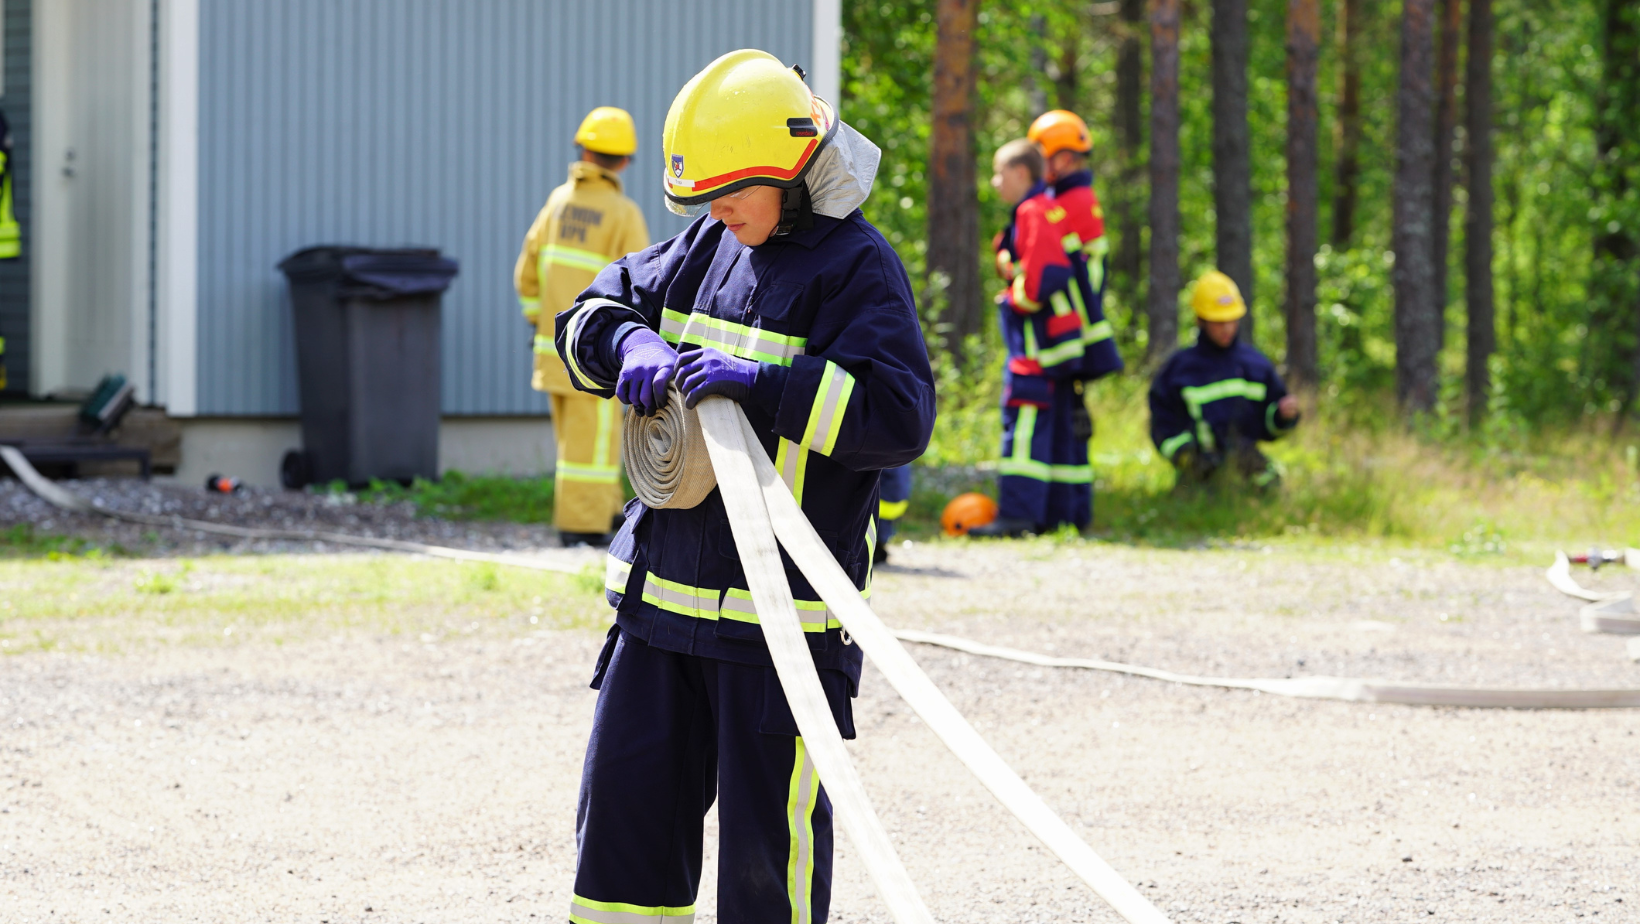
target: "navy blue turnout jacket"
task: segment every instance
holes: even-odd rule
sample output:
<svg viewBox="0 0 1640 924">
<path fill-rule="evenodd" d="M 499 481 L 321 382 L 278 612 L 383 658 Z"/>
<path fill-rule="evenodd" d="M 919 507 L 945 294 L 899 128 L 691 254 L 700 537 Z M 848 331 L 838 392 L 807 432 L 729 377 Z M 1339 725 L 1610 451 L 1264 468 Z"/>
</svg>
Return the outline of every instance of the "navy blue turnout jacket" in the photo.
<svg viewBox="0 0 1640 924">
<path fill-rule="evenodd" d="M 1152 440 L 1161 454 L 1171 461 L 1186 446 L 1206 455 L 1222 455 L 1236 442 L 1250 443 L 1277 439 L 1289 432 L 1298 421 L 1280 421 L 1276 405 L 1288 393 L 1285 385 L 1267 356 L 1238 338 L 1227 350 L 1200 333 L 1196 345 L 1176 351 L 1155 374 L 1149 393 Z"/>
<path fill-rule="evenodd" d="M 933 380 L 909 282 L 896 253 L 857 209 L 841 220 L 816 214 L 813 226 L 746 248 L 717 221 L 703 214 L 684 233 L 607 266 L 571 308 L 557 316 L 556 345 L 578 389 L 609 398 L 619 373 L 618 338 L 632 322 L 650 327 L 683 352 L 707 345 L 761 364 L 744 412 L 815 529 L 858 588 L 869 595 L 879 471 L 914 461 L 926 447 L 936 417 Z M 650 509 L 637 500 L 628 503 L 623 526 L 610 546 L 605 588 L 621 629 L 659 648 L 741 663 L 771 665 L 720 495 L 716 490 L 694 509 Z M 817 668 L 841 670 L 857 685 L 862 660 L 858 646 L 844 643 L 837 621 L 782 551 L 789 581 Z"/>
</svg>

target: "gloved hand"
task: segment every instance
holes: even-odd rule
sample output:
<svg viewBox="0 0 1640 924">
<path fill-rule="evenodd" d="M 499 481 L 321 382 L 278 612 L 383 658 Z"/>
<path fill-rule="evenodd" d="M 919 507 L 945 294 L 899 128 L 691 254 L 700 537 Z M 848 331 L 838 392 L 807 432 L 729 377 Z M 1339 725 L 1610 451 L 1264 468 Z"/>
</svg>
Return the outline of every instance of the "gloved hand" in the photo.
<svg viewBox="0 0 1640 924">
<path fill-rule="evenodd" d="M 683 355 L 679 371 L 680 388 L 684 394 L 686 407 L 693 409 L 707 395 L 721 395 L 737 402 L 745 402 L 749 397 L 759 369 L 758 362 L 732 356 L 714 348 L 703 348 Z"/>
<path fill-rule="evenodd" d="M 615 390 L 616 397 L 645 416 L 651 416 L 664 407 L 667 401 L 667 387 L 673 376 L 679 360 L 678 353 L 654 331 L 641 327 L 630 330 L 616 347 L 621 359 L 621 367 Z"/>
</svg>

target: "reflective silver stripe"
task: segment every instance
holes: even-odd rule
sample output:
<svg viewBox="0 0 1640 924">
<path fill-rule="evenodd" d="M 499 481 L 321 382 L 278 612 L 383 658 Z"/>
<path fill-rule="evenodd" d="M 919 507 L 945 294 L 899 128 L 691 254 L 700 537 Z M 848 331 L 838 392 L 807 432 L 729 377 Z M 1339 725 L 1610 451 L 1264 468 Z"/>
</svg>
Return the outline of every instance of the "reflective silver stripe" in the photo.
<svg viewBox="0 0 1640 924">
<path fill-rule="evenodd" d="M 572 900 L 570 920 L 579 924 L 693 924 L 695 917 L 694 906 L 674 908 L 637 906 L 618 903 L 592 902 L 577 896 Z"/>
<path fill-rule="evenodd" d="M 815 601 L 795 599 L 794 603 L 799 615 L 800 625 L 805 633 L 821 633 L 830 628 L 839 628 L 840 624 L 823 601 Z M 753 624 L 761 624 L 749 591 L 738 588 L 731 588 L 724 594 L 719 612 L 721 618 Z"/>
<path fill-rule="evenodd" d="M 829 457 L 834 450 L 844 414 L 855 383 L 853 377 L 828 360 L 811 409 L 802 443 L 814 451 Z"/>
<path fill-rule="evenodd" d="M 687 315 L 671 309 L 663 309 L 660 330 L 663 337 L 673 344 L 688 342 L 716 348 L 741 358 L 770 362 L 780 365 L 790 365 L 794 357 L 805 354 L 806 339 L 779 334 L 694 312 Z"/>
<path fill-rule="evenodd" d="M 605 572 L 605 588 L 610 591 L 624 594 L 630 577 L 631 564 L 623 561 L 611 554 L 606 553 Z"/>
<path fill-rule="evenodd" d="M 697 618 L 716 620 L 719 615 L 719 592 L 708 588 L 699 588 L 659 578 L 649 573 L 645 578 L 642 600 L 664 610 Z"/>
<path fill-rule="evenodd" d="M 818 800 L 819 779 L 802 737 L 795 737 L 794 769 L 788 796 L 788 815 L 790 831 L 790 850 L 788 860 L 788 893 L 792 908 L 792 924 L 812 924 L 812 892 L 814 865 L 813 844 L 813 812 Z"/>
</svg>

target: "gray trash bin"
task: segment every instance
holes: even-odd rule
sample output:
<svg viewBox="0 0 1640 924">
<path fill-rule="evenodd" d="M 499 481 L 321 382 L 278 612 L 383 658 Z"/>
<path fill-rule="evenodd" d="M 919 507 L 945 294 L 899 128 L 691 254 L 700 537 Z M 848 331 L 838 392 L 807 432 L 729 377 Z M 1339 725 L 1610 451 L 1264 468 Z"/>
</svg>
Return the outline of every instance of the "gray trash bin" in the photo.
<svg viewBox="0 0 1640 924">
<path fill-rule="evenodd" d="M 296 252 L 278 264 L 289 282 L 295 325 L 303 449 L 288 452 L 281 463 L 281 479 L 287 489 L 340 480 L 357 487 L 375 479 L 401 481 L 437 477 L 440 412 L 440 298 L 458 272 L 458 264 L 433 249 L 379 249 L 322 245 Z"/>
</svg>

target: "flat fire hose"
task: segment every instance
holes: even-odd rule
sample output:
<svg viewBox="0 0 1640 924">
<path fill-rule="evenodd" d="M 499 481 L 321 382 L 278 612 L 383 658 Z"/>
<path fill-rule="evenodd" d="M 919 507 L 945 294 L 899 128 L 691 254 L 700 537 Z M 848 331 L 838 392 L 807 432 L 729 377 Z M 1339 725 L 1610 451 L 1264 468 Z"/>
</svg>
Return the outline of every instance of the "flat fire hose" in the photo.
<svg viewBox="0 0 1640 924">
<path fill-rule="evenodd" d="M 1126 920 L 1135 924 L 1165 924 L 1167 917 L 1102 860 L 1032 791 L 942 695 L 866 603 L 816 533 L 778 473 L 738 405 L 724 398 L 706 398 L 693 413 L 684 410 L 675 391 L 666 409 L 651 419 L 628 415 L 625 444 L 629 475 L 641 498 L 665 503 L 668 492 L 698 493 L 701 475 L 698 450 L 688 459 L 698 426 L 720 487 L 735 541 L 774 664 L 806 745 L 833 800 L 839 822 L 851 838 L 896 922 L 933 921 L 876 817 L 846 751 L 821 688 L 803 635 L 779 554 L 777 539 L 847 631 L 924 721 L 1023 823 Z M 667 484 L 646 497 L 648 471 L 665 471 Z M 633 457 L 658 452 L 666 458 L 644 462 Z"/>
<path fill-rule="evenodd" d="M 1565 552 L 1557 550 L 1554 562 L 1547 571 L 1546 577 L 1550 584 L 1563 593 L 1586 602 L 1579 612 L 1580 626 L 1584 632 L 1626 635 L 1640 635 L 1640 609 L 1636 605 L 1635 594 L 1629 591 L 1603 592 L 1585 588 L 1572 577 L 1569 558 Z M 1630 548 L 1623 551 L 1621 559 L 1630 569 L 1640 570 L 1640 550 Z M 1640 661 L 1640 638 L 1628 642 L 1630 660 Z"/>
<path fill-rule="evenodd" d="M 489 553 L 397 540 L 322 531 L 252 528 L 174 516 L 165 516 L 122 511 L 103 507 L 61 487 L 39 474 L 16 447 L 0 445 L 0 457 L 29 490 L 55 507 L 73 513 L 92 514 L 143 525 L 188 530 L 245 539 L 325 542 L 432 556 L 454 560 L 489 563 L 574 574 L 580 573 L 588 563 L 545 556 Z"/>
</svg>

